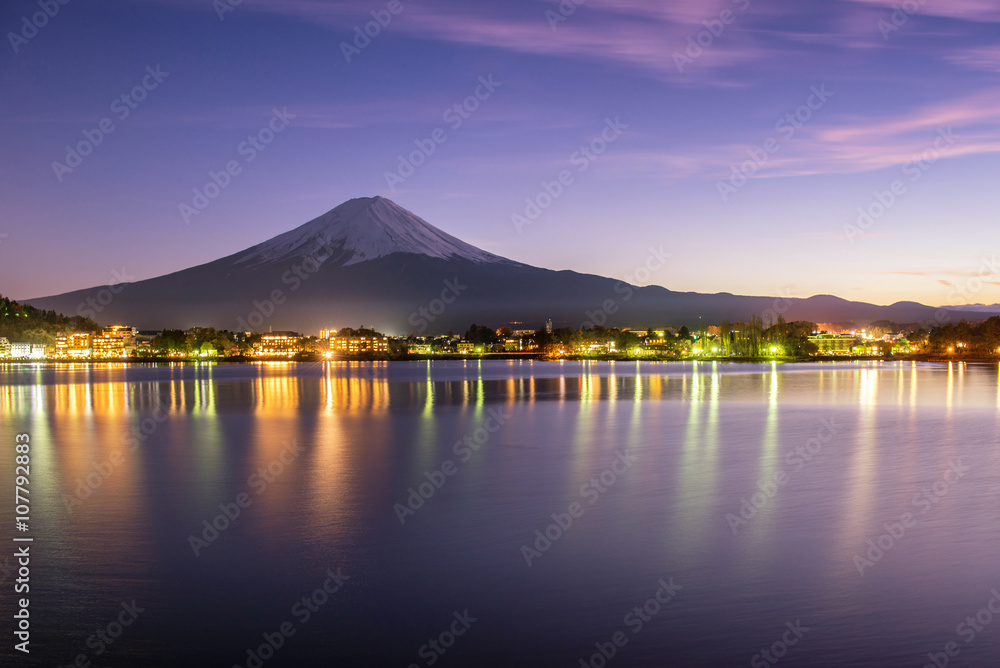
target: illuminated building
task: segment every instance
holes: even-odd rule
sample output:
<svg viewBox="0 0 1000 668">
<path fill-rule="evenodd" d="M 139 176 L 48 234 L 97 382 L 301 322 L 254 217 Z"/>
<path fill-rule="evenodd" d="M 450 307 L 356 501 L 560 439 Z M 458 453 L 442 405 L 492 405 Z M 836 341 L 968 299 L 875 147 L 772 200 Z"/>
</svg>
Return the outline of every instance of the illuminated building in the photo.
<svg viewBox="0 0 1000 668">
<path fill-rule="evenodd" d="M 10 343 L 7 338 L 0 337 L 0 358 L 6 358 L 10 357 L 11 347 Z"/>
<path fill-rule="evenodd" d="M 808 340 L 816 345 L 820 354 L 850 354 L 854 345 L 856 340 L 854 336 L 837 334 L 831 334 L 827 333 L 808 337 Z"/>
<path fill-rule="evenodd" d="M 85 359 L 90 357 L 92 352 L 92 337 L 90 333 L 75 333 L 56 336 L 55 349 L 52 357 L 68 359 Z"/>
<path fill-rule="evenodd" d="M 265 357 L 270 357 L 274 356 L 283 357 L 291 357 L 300 352 L 302 348 L 302 338 L 298 333 L 290 331 L 281 331 L 277 332 L 272 332 L 262 335 L 260 341 L 254 344 L 254 356 Z"/>
<path fill-rule="evenodd" d="M 474 350 L 474 345 L 472 342 L 464 341 L 460 341 L 457 345 L 457 350 L 459 354 L 472 354 Z"/>
<path fill-rule="evenodd" d="M 338 336 L 331 338 L 330 351 L 336 354 L 341 354 L 388 353 L 388 341 L 384 335 L 359 335 L 357 336 Z"/>
<path fill-rule="evenodd" d="M 103 329 L 100 335 L 93 337 L 91 345 L 93 358 L 116 358 L 127 357 L 134 348 L 134 342 L 137 331 L 132 326 L 112 325 Z"/>
<path fill-rule="evenodd" d="M 10 349 L 10 358 L 15 359 L 43 359 L 45 356 L 45 349 L 44 345 L 16 342 L 9 343 Z"/>
</svg>

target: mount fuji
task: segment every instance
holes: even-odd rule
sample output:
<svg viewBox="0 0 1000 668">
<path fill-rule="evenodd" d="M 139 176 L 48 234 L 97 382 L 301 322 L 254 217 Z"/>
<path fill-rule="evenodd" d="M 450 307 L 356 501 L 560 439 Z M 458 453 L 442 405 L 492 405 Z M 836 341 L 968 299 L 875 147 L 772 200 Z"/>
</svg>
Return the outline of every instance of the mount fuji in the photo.
<svg viewBox="0 0 1000 668">
<path fill-rule="evenodd" d="M 780 313 L 788 320 L 867 323 L 879 320 L 932 323 L 942 310 L 907 301 L 884 307 L 825 295 L 801 299 L 673 292 L 660 286 L 638 287 L 613 279 L 570 271 L 555 271 L 527 265 L 484 251 L 442 231 L 385 197 L 351 199 L 320 217 L 231 256 L 162 276 L 114 286 L 102 286 L 26 301 L 35 307 L 91 317 L 102 324 L 124 323 L 146 330 L 206 326 L 234 330 L 294 330 L 313 335 L 321 329 L 365 325 L 393 334 L 463 332 L 473 323 L 495 326 L 521 321 L 526 329 L 539 327 L 549 318 L 558 326 L 694 326 Z M 948 320 L 985 319 L 988 313 L 948 312 Z"/>
</svg>

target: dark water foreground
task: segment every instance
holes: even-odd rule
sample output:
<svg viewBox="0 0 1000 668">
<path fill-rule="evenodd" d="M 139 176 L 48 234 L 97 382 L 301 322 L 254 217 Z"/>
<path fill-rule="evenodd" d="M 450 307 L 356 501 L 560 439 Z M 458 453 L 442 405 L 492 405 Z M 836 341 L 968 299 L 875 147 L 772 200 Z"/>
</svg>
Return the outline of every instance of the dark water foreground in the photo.
<svg viewBox="0 0 1000 668">
<path fill-rule="evenodd" d="M 212 366 L 0 366 L 0 541 L 0 604 L 3 612 L 1 665 L 186 666 L 850 666 L 1000 666 L 1000 379 L 996 365 L 864 363 L 773 365 L 472 361 L 427 363 Z M 30 437 L 30 531 L 15 526 L 15 442 L 22 432 Z M 15 651 L 14 618 L 20 597 L 29 598 L 30 656 Z M 30 545 L 29 593 L 15 594 L 18 576 L 15 550 Z"/>
</svg>

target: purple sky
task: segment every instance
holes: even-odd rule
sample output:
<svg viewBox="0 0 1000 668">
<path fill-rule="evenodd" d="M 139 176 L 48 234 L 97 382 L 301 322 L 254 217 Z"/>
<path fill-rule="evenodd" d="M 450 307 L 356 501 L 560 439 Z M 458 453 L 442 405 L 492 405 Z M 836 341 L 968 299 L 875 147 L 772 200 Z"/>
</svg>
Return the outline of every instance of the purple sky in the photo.
<svg viewBox="0 0 1000 668">
<path fill-rule="evenodd" d="M 552 2 L 246 0 L 221 15 L 211 0 L 70 2 L 46 18 L 36 0 L 10 0 L 0 10 L 4 44 L 0 49 L 0 293 L 22 299 L 130 278 L 147 278 L 215 259 L 284 232 L 353 197 L 382 194 L 448 232 L 496 254 L 540 266 L 626 278 L 660 247 L 672 257 L 649 281 L 675 290 L 804 296 L 823 293 L 878 303 L 913 300 L 935 305 L 1000 302 L 1000 266 L 994 265 L 1000 170 L 1000 4 L 990 0 L 927 0 L 910 15 L 881 0 L 586 0 L 567 16 Z M 215 198 L 199 203 L 194 196 L 230 163 L 234 173 Z M 419 145 L 435 147 L 410 174 L 399 166 Z M 387 23 L 367 42 L 353 40 L 374 16 Z M 66 150 L 83 142 L 92 151 L 76 163 Z M 545 205 L 527 225 L 526 199 Z M 875 214 L 859 226 L 859 207 Z M 266 145 L 245 143 L 262 132 Z"/>
</svg>

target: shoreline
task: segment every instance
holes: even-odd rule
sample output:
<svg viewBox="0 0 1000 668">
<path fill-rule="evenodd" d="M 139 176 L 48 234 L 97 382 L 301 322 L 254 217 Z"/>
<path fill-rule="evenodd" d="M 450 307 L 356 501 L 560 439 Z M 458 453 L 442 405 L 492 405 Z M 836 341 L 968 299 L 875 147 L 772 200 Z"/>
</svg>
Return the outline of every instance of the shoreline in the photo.
<svg viewBox="0 0 1000 668">
<path fill-rule="evenodd" d="M 663 363 L 704 362 L 733 364 L 790 363 L 825 363 L 866 361 L 938 363 L 962 362 L 1000 364 L 1000 355 L 986 356 L 977 355 L 947 356 L 924 354 L 900 356 L 832 356 L 739 358 L 729 357 L 676 357 L 605 355 L 596 356 L 584 355 L 570 355 L 551 357 L 538 353 L 496 353 L 479 355 L 461 355 L 457 354 L 390 356 L 341 356 L 330 358 L 319 356 L 301 356 L 294 358 L 272 357 L 232 357 L 204 359 L 155 357 L 143 358 L 71 359 L 1 359 L 0 365 L 17 364 L 56 366 L 85 364 L 90 365 L 134 364 L 153 365 L 252 364 L 281 362 L 303 364 L 313 364 L 321 362 L 385 362 L 462 361 L 502 361 L 525 360 L 544 362 L 584 361 L 607 362 L 659 362 Z"/>
</svg>

